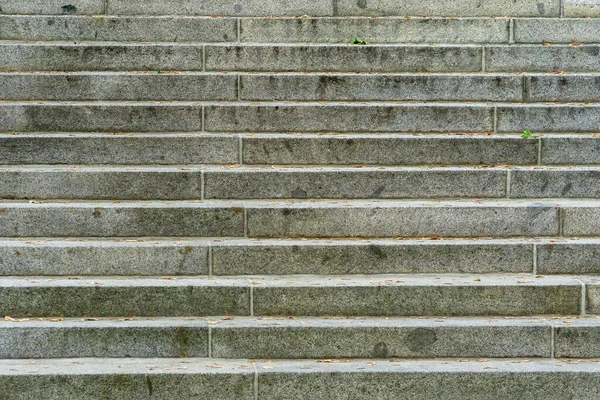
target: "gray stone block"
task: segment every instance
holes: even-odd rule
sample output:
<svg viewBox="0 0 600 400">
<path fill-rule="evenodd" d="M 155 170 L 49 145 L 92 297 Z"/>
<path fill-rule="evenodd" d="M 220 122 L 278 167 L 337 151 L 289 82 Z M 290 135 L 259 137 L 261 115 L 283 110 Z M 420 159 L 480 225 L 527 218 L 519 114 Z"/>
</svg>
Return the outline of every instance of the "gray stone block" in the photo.
<svg viewBox="0 0 600 400">
<path fill-rule="evenodd" d="M 336 103 L 324 104 L 308 103 L 292 104 L 288 103 L 254 104 L 207 105 L 205 109 L 205 130 L 217 132 L 316 132 L 324 131 L 343 132 L 486 132 L 493 130 L 493 108 L 486 105 L 469 105 L 412 104 L 379 103 L 375 104 L 343 104 Z"/>
<path fill-rule="evenodd" d="M 202 131 L 202 104 L 183 104 L 179 103 L 159 104 L 155 102 L 147 103 L 71 103 L 10 103 L 0 104 L 0 131 L 9 132 L 19 131 L 32 132 L 44 132 L 48 131 L 63 132 L 93 131 L 102 132 L 177 132 Z"/>
<path fill-rule="evenodd" d="M 593 358 L 600 357 L 600 321 L 597 317 L 583 318 L 566 318 L 562 320 L 553 321 L 554 337 L 554 345 L 555 357 L 559 358 Z"/>
<path fill-rule="evenodd" d="M 127 240 L 88 240 L 39 240 L 32 239 L 26 240 L 0 240 L 0 276 L 27 276 L 96 275 L 128 276 L 143 275 L 147 276 L 166 275 L 208 275 L 208 242 L 200 240 L 179 240 L 175 241 L 143 239 Z"/>
<path fill-rule="evenodd" d="M 533 16 L 556 17 L 560 16 L 560 0 L 526 0 L 517 2 L 510 0 L 500 0 L 481 2 L 474 0 L 456 0 L 443 2 L 437 1 L 429 1 L 409 0 L 405 1 L 387 0 L 339 0 L 337 8 L 338 15 L 345 16 L 353 16 L 357 15 L 366 16 L 472 16 L 480 17 L 501 16 Z"/>
<path fill-rule="evenodd" d="M 108 237 L 125 236 L 244 236 L 244 210 L 239 205 L 220 202 L 188 202 L 179 203 L 139 202 L 98 202 L 76 203 L 10 202 L 0 203 L 0 235 L 6 237 L 57 237 L 72 236 L 77 237 L 88 236 Z"/>
<path fill-rule="evenodd" d="M 528 130 L 534 132 L 596 132 L 600 131 L 600 107 L 597 105 L 587 105 L 538 104 L 534 105 L 521 105 L 499 106 L 497 109 L 497 130 L 500 132 L 521 132 Z"/>
<path fill-rule="evenodd" d="M 283 100 L 336 101 L 434 101 L 500 101 L 504 102 L 523 101 L 522 88 L 523 88 L 522 77 L 511 75 L 459 75 L 451 74 L 401 75 L 369 75 L 361 74 L 345 75 L 267 74 L 241 75 L 241 99 L 266 101 Z"/>
<path fill-rule="evenodd" d="M 581 291 L 581 284 L 573 278 L 520 278 L 501 276 L 408 276 L 387 275 L 377 276 L 358 276 L 350 277 L 290 277 L 272 278 L 268 282 L 261 280 L 253 287 L 254 315 L 259 316 L 431 316 L 467 316 L 567 314 L 575 314 L 579 311 Z"/>
<path fill-rule="evenodd" d="M 234 42 L 237 38 L 237 20 L 230 18 L 182 18 L 169 16 L 153 17 L 137 17 L 129 16 L 125 17 L 94 15 L 96 16 L 0 16 L 0 40 L 14 40 L 37 41 L 43 40 L 54 41 L 111 41 L 122 42 L 126 41 L 149 42 Z"/>
<path fill-rule="evenodd" d="M 575 241 L 552 241 L 549 243 L 542 243 L 537 245 L 537 269 L 540 274 L 596 274 L 600 272 L 600 242 L 594 239 L 580 239 Z"/>
<path fill-rule="evenodd" d="M 569 43 L 573 42 L 584 43 L 597 43 L 600 32 L 600 21 L 593 19 L 576 19 L 536 18 L 534 19 L 515 19 L 514 24 L 515 31 L 514 36 L 515 42 L 520 43 Z"/>
<path fill-rule="evenodd" d="M 372 399 L 391 400 L 401 398 L 420 400 L 462 400 L 467 398 L 473 400 L 489 400 L 504 399 L 508 400 L 529 399 L 562 400 L 567 399 L 596 400 L 600 381 L 597 364 L 582 362 L 562 362 L 555 360 L 479 360 L 400 360 L 396 362 L 361 360 L 350 362 L 332 362 L 280 361 L 258 364 L 258 398 L 267 400 L 282 399 L 340 400 L 344 399 L 367 400 Z"/>
<path fill-rule="evenodd" d="M 65 14 L 69 15 L 76 14 L 102 14 L 104 11 L 104 0 L 70 0 L 66 1 L 62 0 L 0 0 L 0 13 L 5 14 L 51 14 L 56 15 Z"/>
<path fill-rule="evenodd" d="M 167 71 L 202 70 L 203 64 L 203 46 L 196 44 L 120 44 L 86 43 L 85 44 L 69 43 L 52 44 L 46 43 L 2 43 L 0 47 L 0 71 L 121 71 Z"/>
<path fill-rule="evenodd" d="M 83 320 L 46 321 L 0 322 L 0 356 L 4 359 L 102 357 L 118 358 L 129 357 L 156 358 L 161 357 L 208 357 L 208 325 L 206 321 L 194 321 L 178 319 L 141 320 L 135 319 L 116 318 L 112 320 Z"/>
<path fill-rule="evenodd" d="M 428 202 L 405 201 L 337 202 L 322 202 L 274 203 L 265 206 L 248 204 L 247 214 L 248 222 L 248 234 L 252 237 L 425 237 L 429 236 L 452 237 L 478 237 L 543 236 L 553 236 L 558 234 L 558 208 L 552 204 L 516 202 L 497 203 L 492 201 L 464 202 L 440 202 L 432 200 Z"/>
<path fill-rule="evenodd" d="M 38 361 L 40 365 L 32 365 L 30 360 L 2 360 L 0 382 L 3 393 L 10 393 L 11 399 L 22 400 L 37 398 L 51 400 L 89 400 L 101 398 L 143 400 L 153 397 L 167 400 L 190 399 L 233 400 L 250 400 L 254 398 L 254 386 L 255 374 L 251 364 L 246 360 L 227 361 L 201 358 L 188 360 L 174 359 L 143 359 L 77 358 L 79 359 L 46 359 Z"/>
<path fill-rule="evenodd" d="M 541 139 L 541 157 L 542 165 L 575 165 L 579 164 L 586 165 L 593 165 L 600 164 L 600 137 L 594 134 L 588 136 L 580 135 L 546 136 Z"/>
<path fill-rule="evenodd" d="M 425 46 L 403 45 L 285 45 L 241 44 L 239 45 L 206 45 L 206 70 L 210 71 L 303 72 L 477 72 L 481 70 L 481 46 Z"/>
<path fill-rule="evenodd" d="M 593 18 L 600 17 L 600 2 L 597 0 L 564 0 L 564 11 L 565 17 L 591 17 Z"/>
<path fill-rule="evenodd" d="M 524 140 L 518 136 L 501 136 L 425 135 L 421 136 L 396 134 L 392 135 L 370 135 L 366 134 L 346 135 L 299 135 L 295 134 L 283 135 L 266 134 L 243 137 L 243 162 L 249 164 L 338 164 L 415 165 L 537 165 L 538 143 L 534 140 Z M 600 139 L 598 142 L 599 152 L 590 151 L 589 156 L 600 155 Z"/>
<path fill-rule="evenodd" d="M 567 46 L 563 45 L 540 46 L 535 45 L 501 46 L 486 46 L 485 53 L 485 70 L 491 72 L 557 72 L 561 71 L 568 72 L 600 72 L 600 46 L 596 45 Z"/>
<path fill-rule="evenodd" d="M 335 18 L 305 18 L 299 19 L 284 18 L 280 19 L 241 19 L 241 42 L 282 43 L 300 42 L 309 43 L 351 43 L 357 36 L 370 43 L 445 43 L 458 44 L 481 43 L 508 43 L 508 19 L 451 19 L 429 18 L 425 19 L 365 18 L 341 19 Z"/>
<path fill-rule="evenodd" d="M 583 202 L 578 202 L 563 204 L 563 234 L 566 236 L 600 236 L 600 209 L 599 204 L 593 201 L 581 201 Z"/>
<path fill-rule="evenodd" d="M 600 169 L 595 168 L 575 169 L 568 169 L 518 170 L 511 171 L 511 181 L 510 196 L 514 198 L 600 198 Z"/>
<path fill-rule="evenodd" d="M 497 198 L 506 196 L 506 171 L 498 169 L 494 170 L 468 169 L 434 169 L 408 168 L 383 170 L 379 168 L 342 169 L 304 168 L 284 169 L 261 168 L 217 170 L 206 170 L 205 175 L 205 199 L 293 199 L 330 199 L 404 198 Z M 164 189 L 167 196 L 175 197 L 179 194 L 158 183 Z M 0 171 L 0 198 L 2 193 L 2 175 Z M 169 182 L 174 186 L 178 182 Z M 455 182 L 461 182 L 460 188 Z"/>
<path fill-rule="evenodd" d="M 337 358 L 381 358 L 414 357 L 425 358 L 448 357 L 550 357 L 551 347 L 551 327 L 544 321 L 505 321 L 482 319 L 386 319 L 325 319 L 303 318 L 296 320 L 277 319 L 263 320 L 245 320 L 236 317 L 233 321 L 224 321 L 211 327 L 212 356 L 216 357 L 235 358 L 286 359 Z"/>
<path fill-rule="evenodd" d="M 585 309 L 586 313 L 591 314 L 600 314 L 600 281 L 596 278 L 589 278 L 584 281 L 586 288 L 586 302 Z"/>
<path fill-rule="evenodd" d="M 600 77 L 591 75 L 562 75 L 558 76 L 538 75 L 525 77 L 525 83 L 528 89 L 528 101 L 539 102 L 595 102 L 600 101 Z"/>
<path fill-rule="evenodd" d="M 202 171 L 198 168 L 189 168 L 185 169 L 170 167 L 152 168 L 134 167 L 120 168 L 92 167 L 83 167 L 52 167 L 15 168 L 0 170 L 0 199 L 72 199 L 107 200 L 200 200 L 202 196 Z"/>
<path fill-rule="evenodd" d="M 265 275 L 298 274 L 365 274 L 438 273 L 515 273 L 532 271 L 532 245 L 524 243 L 497 241 L 471 241 L 467 240 L 443 241 L 352 240 L 346 241 L 263 240 L 212 242 L 212 272 L 216 275 L 246 275 L 261 274 Z"/>
<path fill-rule="evenodd" d="M 0 314 L 5 316 L 20 317 L 124 317 L 199 316 L 222 315 L 249 315 L 249 292 L 247 280 L 198 278 L 180 277 L 175 279 L 147 278 L 134 277 L 128 279 L 120 278 L 99 277 L 73 280 L 65 278 L 48 280 L 44 279 L 36 280 L 28 278 L 0 278 Z"/>
<path fill-rule="evenodd" d="M 67 73 L 63 74 L 51 73 L 14 73 L 0 74 L 0 92 L 4 101 L 19 100 L 112 101 L 157 101 L 186 100 L 190 101 L 211 100 L 237 100 L 237 75 L 204 73 L 196 74 L 173 74 L 165 73 L 159 74 L 155 73 Z"/>
<path fill-rule="evenodd" d="M 145 134 L 90 134 L 40 133 L 38 134 L 0 134 L 0 164 L 123 164 L 127 165 L 148 164 L 232 164 L 239 163 L 239 139 L 231 135 L 173 134 L 159 134 L 155 133 Z"/>
<path fill-rule="evenodd" d="M 333 4 L 328 1 L 307 2 L 303 0 L 246 0 L 242 2 L 234 2 L 218 0 L 111 0 L 108 5 L 107 13 L 111 15 L 172 15 L 237 16 L 241 17 L 246 16 L 329 16 L 333 15 Z"/>
</svg>

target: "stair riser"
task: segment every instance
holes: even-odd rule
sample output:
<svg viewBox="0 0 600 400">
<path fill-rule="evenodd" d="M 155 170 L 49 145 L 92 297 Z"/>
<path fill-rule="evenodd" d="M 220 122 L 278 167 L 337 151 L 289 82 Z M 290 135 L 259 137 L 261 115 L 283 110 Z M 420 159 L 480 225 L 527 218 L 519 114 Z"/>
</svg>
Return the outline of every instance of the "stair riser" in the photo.
<svg viewBox="0 0 600 400">
<path fill-rule="evenodd" d="M 252 300 L 250 294 L 249 282 L 243 286 L 183 286 L 171 287 L 149 286 L 102 286 L 101 282 L 93 286 L 53 287 L 0 287 L 1 309 L 1 315 L 40 317 L 58 316 L 69 317 L 108 317 L 113 316 L 134 317 L 234 315 L 248 316 L 252 307 L 255 316 L 438 316 L 515 316 L 556 314 L 569 315 L 580 313 L 581 284 L 573 280 L 572 284 L 536 286 L 532 284 L 485 286 L 456 286 L 439 284 L 435 286 L 418 286 L 386 285 L 356 286 L 344 286 L 264 287 L 253 285 Z M 591 286 L 591 302 L 587 312 L 597 313 L 597 286 Z"/>
<path fill-rule="evenodd" d="M 155 164 L 239 164 L 239 139 L 231 135 L 225 136 L 145 135 L 46 135 L 5 135 L 0 138 L 0 164 L 127 164 L 132 165 Z"/>
</svg>

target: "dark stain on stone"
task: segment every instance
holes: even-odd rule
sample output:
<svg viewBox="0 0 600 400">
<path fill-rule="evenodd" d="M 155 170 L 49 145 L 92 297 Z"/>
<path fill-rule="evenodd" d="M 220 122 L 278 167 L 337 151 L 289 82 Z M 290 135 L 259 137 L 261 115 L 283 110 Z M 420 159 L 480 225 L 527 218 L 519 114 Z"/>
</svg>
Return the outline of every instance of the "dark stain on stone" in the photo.
<svg viewBox="0 0 600 400">
<path fill-rule="evenodd" d="M 283 143 L 287 150 L 291 153 L 293 153 L 293 149 L 291 144 L 290 141 L 286 140 L 284 140 Z"/>
<path fill-rule="evenodd" d="M 572 187 L 572 183 L 567 183 L 569 184 L 566 184 L 561 193 L 564 196 L 570 191 Z"/>
<path fill-rule="evenodd" d="M 307 198 L 307 192 L 302 189 L 303 188 L 297 187 L 291 194 L 292 198 L 305 199 Z"/>
<path fill-rule="evenodd" d="M 236 13 L 240 13 L 242 10 L 242 6 L 239 4 L 235 4 L 234 6 L 234 10 Z"/>
<path fill-rule="evenodd" d="M 370 198 L 379 198 L 380 196 L 386 188 L 385 186 L 381 186 L 371 194 Z"/>
<path fill-rule="evenodd" d="M 190 333 L 188 329 L 184 327 L 177 327 L 175 334 L 175 339 L 179 347 L 179 354 L 178 352 L 179 357 L 186 357 L 189 352 Z"/>
<path fill-rule="evenodd" d="M 47 22 L 48 27 L 49 26 L 54 25 L 55 21 L 53 19 L 49 19 Z"/>
<path fill-rule="evenodd" d="M 541 188 L 541 192 L 545 192 L 545 191 L 547 188 L 549 183 L 547 182 L 548 181 L 544 182 Z"/>
<path fill-rule="evenodd" d="M 178 252 L 183 255 L 189 254 L 193 249 L 193 247 L 191 246 L 185 246 L 185 247 L 179 250 Z"/>
<path fill-rule="evenodd" d="M 101 211 L 104 209 L 99 207 L 97 208 L 95 208 L 94 213 L 93 211 L 92 215 L 94 218 L 99 218 L 101 215 Z"/>
<path fill-rule="evenodd" d="M 376 258 L 380 259 L 384 259 L 388 257 L 387 256 L 383 250 L 380 248 L 382 247 L 372 244 L 370 245 L 369 246 L 369 251 L 374 254 Z"/>
<path fill-rule="evenodd" d="M 147 375 L 146 378 L 146 383 L 148 390 L 149 397 L 153 395 L 153 386 L 149 375 Z"/>
<path fill-rule="evenodd" d="M 387 344 L 383 342 L 378 342 L 375 346 L 373 350 L 373 357 L 376 358 L 387 358 L 388 356 L 388 349 Z"/>
<path fill-rule="evenodd" d="M 293 212 L 293 210 L 291 209 L 284 209 L 283 208 L 282 213 L 284 216 L 288 216 L 292 214 Z"/>
<path fill-rule="evenodd" d="M 69 4 L 61 7 L 63 14 L 75 14 L 77 11 L 77 7 L 73 5 Z"/>
<path fill-rule="evenodd" d="M 358 7 L 362 9 L 365 9 L 367 6 L 367 0 L 358 0 L 357 3 Z"/>
<path fill-rule="evenodd" d="M 419 351 L 423 350 L 433 344 L 437 340 L 435 332 L 433 329 L 425 328 L 417 328 L 412 331 L 407 335 L 406 340 L 407 347 L 412 351 Z"/>
<path fill-rule="evenodd" d="M 17 250 L 14 251 L 16 252 L 14 252 L 16 256 L 20 256 L 23 254 Z"/>
<path fill-rule="evenodd" d="M 545 13 L 545 8 L 543 3 L 538 3 L 537 5 L 537 9 L 540 15 L 544 15 Z"/>
</svg>

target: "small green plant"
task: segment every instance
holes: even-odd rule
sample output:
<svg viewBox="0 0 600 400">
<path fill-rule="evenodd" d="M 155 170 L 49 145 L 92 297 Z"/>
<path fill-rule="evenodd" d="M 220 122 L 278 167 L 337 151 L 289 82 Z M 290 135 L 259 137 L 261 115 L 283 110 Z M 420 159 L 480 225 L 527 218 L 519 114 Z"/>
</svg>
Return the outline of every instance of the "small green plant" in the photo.
<svg viewBox="0 0 600 400">
<path fill-rule="evenodd" d="M 358 37 L 356 37 L 352 43 L 352 44 L 359 45 L 366 45 L 369 43 L 364 40 Z"/>
<path fill-rule="evenodd" d="M 157 74 L 162 74 L 162 72 L 163 71 L 159 70 L 158 69 Z"/>
<path fill-rule="evenodd" d="M 525 130 L 521 136 L 522 138 L 527 139 L 533 138 L 534 139 L 539 137 L 537 135 L 533 135 L 529 130 Z"/>
</svg>

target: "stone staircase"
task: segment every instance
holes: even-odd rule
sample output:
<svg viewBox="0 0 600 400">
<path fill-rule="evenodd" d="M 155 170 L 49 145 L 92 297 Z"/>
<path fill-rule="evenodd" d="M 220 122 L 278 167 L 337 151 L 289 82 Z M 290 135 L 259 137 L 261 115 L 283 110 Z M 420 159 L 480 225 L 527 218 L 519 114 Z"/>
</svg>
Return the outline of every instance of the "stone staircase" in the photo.
<svg viewBox="0 0 600 400">
<path fill-rule="evenodd" d="M 596 0 L 404 0 L 0 0 L 0 307 L 0 399 L 553 399 L 600 399 L 600 135 L 600 2 Z"/>
</svg>

